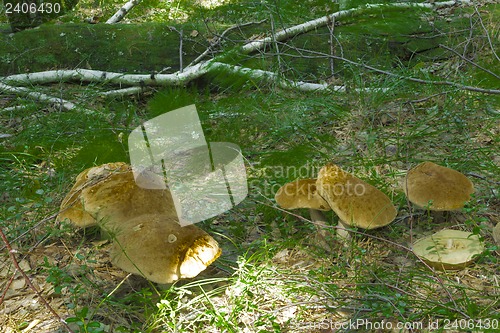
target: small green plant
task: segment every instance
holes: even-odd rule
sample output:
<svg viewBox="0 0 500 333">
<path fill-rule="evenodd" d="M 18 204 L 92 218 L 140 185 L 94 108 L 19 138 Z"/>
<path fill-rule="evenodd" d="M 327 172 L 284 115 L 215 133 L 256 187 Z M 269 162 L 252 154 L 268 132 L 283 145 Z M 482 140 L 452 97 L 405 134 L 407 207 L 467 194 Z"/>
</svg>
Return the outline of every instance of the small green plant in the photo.
<svg viewBox="0 0 500 333">
<path fill-rule="evenodd" d="M 105 332 L 105 325 L 99 322 L 89 319 L 89 311 L 88 307 L 84 307 L 75 312 L 75 316 L 67 318 L 66 321 L 68 323 L 72 323 L 76 325 L 81 333 L 92 333 Z"/>
<path fill-rule="evenodd" d="M 73 283 L 74 283 L 74 278 L 64 270 L 54 265 L 49 262 L 47 257 L 44 257 L 44 262 L 42 265 L 44 273 L 47 274 L 46 282 L 50 283 L 53 287 L 56 294 L 60 295 L 64 288 L 70 288 L 70 292 L 78 291 L 80 289 L 79 286 L 75 287 Z"/>
</svg>

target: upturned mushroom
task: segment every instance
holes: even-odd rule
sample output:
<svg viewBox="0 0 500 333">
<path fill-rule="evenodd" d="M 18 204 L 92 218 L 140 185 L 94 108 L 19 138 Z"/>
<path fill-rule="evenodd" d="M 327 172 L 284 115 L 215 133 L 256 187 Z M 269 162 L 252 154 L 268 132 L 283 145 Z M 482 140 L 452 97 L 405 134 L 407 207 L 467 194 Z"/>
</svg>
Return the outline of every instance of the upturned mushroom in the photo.
<svg viewBox="0 0 500 333">
<path fill-rule="evenodd" d="M 58 222 L 67 218 L 75 225 L 81 227 L 99 225 L 104 232 L 111 236 L 113 243 L 111 250 L 112 262 L 118 267 L 128 272 L 141 275 L 156 283 L 171 283 L 181 278 L 194 277 L 217 259 L 221 251 L 216 241 L 207 233 L 193 225 L 181 227 L 179 223 L 171 195 L 168 190 L 157 190 L 145 189 L 137 186 L 130 166 L 124 163 L 110 163 L 85 170 L 77 177 L 77 181 L 61 205 L 61 212 L 57 218 Z"/>
<path fill-rule="evenodd" d="M 344 227 L 356 227 L 364 229 L 373 229 L 382 227 L 391 223 L 397 215 L 397 211 L 388 196 L 376 188 L 351 174 L 344 171 L 339 167 L 333 164 L 328 164 L 319 170 L 316 184 L 316 188 L 320 196 L 324 198 L 333 211 L 338 215 L 340 222 Z"/>
<path fill-rule="evenodd" d="M 485 248 L 483 243 L 478 236 L 468 232 L 448 229 L 444 229 L 430 236 L 419 239 L 413 245 L 413 252 L 431 266 L 441 270 L 452 270 L 461 269 L 472 263 L 477 255 L 481 254 Z"/>
<path fill-rule="evenodd" d="M 173 282 L 180 279 L 195 277 L 219 257 L 221 252 L 216 241 L 204 231 L 193 225 L 181 227 L 175 217 L 167 215 L 151 214 L 144 214 L 127 220 L 123 220 L 118 223 L 106 223 L 106 232 L 112 236 L 113 242 L 111 250 L 111 260 L 114 265 L 128 272 L 143 276 L 151 281 L 164 284 Z"/>
<path fill-rule="evenodd" d="M 436 211 L 449 211 L 463 208 L 466 202 L 470 201 L 470 197 L 474 192 L 474 187 L 471 181 L 464 175 L 458 171 L 429 162 L 423 162 L 408 171 L 405 179 L 404 188 L 405 193 L 409 201 L 418 206 L 427 208 Z"/>
</svg>

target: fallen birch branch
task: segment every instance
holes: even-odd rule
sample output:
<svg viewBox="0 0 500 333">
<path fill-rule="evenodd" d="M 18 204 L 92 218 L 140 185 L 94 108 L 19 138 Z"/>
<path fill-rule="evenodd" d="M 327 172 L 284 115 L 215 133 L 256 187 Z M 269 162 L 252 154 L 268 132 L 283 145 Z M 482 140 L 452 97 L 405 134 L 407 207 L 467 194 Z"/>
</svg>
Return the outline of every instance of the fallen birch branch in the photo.
<svg viewBox="0 0 500 333">
<path fill-rule="evenodd" d="M 278 41 L 283 41 L 297 35 L 309 32 L 321 27 L 327 26 L 330 22 L 337 21 L 342 18 L 362 15 L 367 11 L 375 9 L 406 9 L 417 8 L 438 9 L 462 4 L 469 5 L 473 3 L 468 0 L 453 0 L 451 1 L 428 3 L 417 3 L 405 2 L 389 4 L 370 4 L 346 10 L 342 10 L 329 15 L 288 28 L 286 28 L 276 33 L 272 36 L 264 38 L 248 43 L 241 47 L 240 52 L 248 54 L 258 50 L 261 50 L 269 44 Z"/>
<path fill-rule="evenodd" d="M 132 86 L 142 85 L 151 86 L 176 85 L 182 85 L 207 73 L 209 62 L 203 62 L 194 66 L 185 69 L 183 73 L 178 72 L 171 74 L 127 74 L 86 69 L 64 70 L 57 70 L 13 75 L 0 79 L 0 82 L 11 84 L 45 84 L 59 82 L 73 82 L 102 83 Z"/>
<path fill-rule="evenodd" d="M 277 73 L 256 69 L 252 69 L 218 62 L 213 59 L 197 63 L 201 58 L 194 60 L 195 64 L 189 66 L 180 71 L 170 74 L 126 74 L 85 69 L 48 71 L 35 73 L 13 75 L 0 79 L 0 81 L 9 84 L 41 84 L 76 81 L 94 83 L 102 83 L 119 85 L 120 89 L 104 93 L 103 96 L 121 96 L 140 93 L 145 86 L 182 86 L 216 69 L 221 69 L 234 74 L 241 74 L 255 80 L 275 83 L 280 87 L 290 89 L 296 89 L 304 91 L 325 90 L 346 91 L 345 86 L 331 86 L 327 84 L 288 80 Z M 471 5 L 470 0 L 451 1 L 428 3 L 405 3 L 383 4 L 370 4 L 355 8 L 341 11 L 298 25 L 291 27 L 275 33 L 271 36 L 247 43 L 240 48 L 240 52 L 246 54 L 263 49 L 270 43 L 285 40 L 297 35 L 325 26 L 334 21 L 344 17 L 364 14 L 367 10 L 402 8 L 402 9 L 421 8 L 437 9 L 462 4 Z M 367 65 L 331 55 L 326 55 L 334 58 L 380 73 L 419 83 L 445 85 L 453 86 L 461 89 L 484 93 L 499 94 L 500 90 L 478 88 L 447 81 L 432 81 L 406 77 L 375 68 Z M 28 93 L 33 97 L 54 103 L 58 102 L 63 108 L 68 110 L 76 107 L 72 103 L 38 93 Z M 7 91 L 18 93 L 26 92 L 25 88 L 5 86 Z M 126 5 L 130 9 L 142 0 L 131 0 Z M 129 88 L 122 88 L 123 85 L 133 87 Z M 373 89 L 367 87 L 364 91 Z"/>
<path fill-rule="evenodd" d="M 41 93 L 30 91 L 29 89 L 22 87 L 17 87 L 11 86 L 1 83 L 0 84 L 0 91 L 6 91 L 15 95 L 28 96 L 36 100 L 46 102 L 60 107 L 65 110 L 71 110 L 76 108 L 76 105 L 71 102 L 65 100 L 61 98 L 54 97 Z"/>
<path fill-rule="evenodd" d="M 236 66 L 210 60 L 185 68 L 182 73 L 177 72 L 172 74 L 124 74 L 112 72 L 106 72 L 95 70 L 80 69 L 72 70 L 59 70 L 34 73 L 11 75 L 0 80 L 7 83 L 41 84 L 45 84 L 59 82 L 68 82 L 75 81 L 91 83 L 105 83 L 118 85 L 139 86 L 138 88 L 126 90 L 115 90 L 115 92 L 120 91 L 132 93 L 140 92 L 142 86 L 174 86 L 184 85 L 191 81 L 204 75 L 213 70 L 224 70 L 234 74 L 248 75 L 248 77 L 256 80 L 277 83 L 280 87 L 297 89 L 305 91 L 322 90 L 329 88 L 328 84 L 309 83 L 301 81 L 294 81 L 283 78 L 279 75 L 273 72 Z M 342 89 L 342 87 L 334 87 L 334 89 Z M 102 95 L 114 94 L 109 92 Z"/>
<path fill-rule="evenodd" d="M 111 24 L 116 23 L 122 20 L 129 11 L 134 7 L 139 4 L 142 0 L 130 0 L 122 7 L 110 18 L 106 21 L 106 24 Z"/>
<path fill-rule="evenodd" d="M 113 90 L 101 93 L 100 95 L 104 97 L 117 97 L 128 96 L 138 94 L 140 94 L 144 92 L 144 88 L 142 87 L 128 87 L 130 88 L 125 88 L 121 89 Z"/>
</svg>

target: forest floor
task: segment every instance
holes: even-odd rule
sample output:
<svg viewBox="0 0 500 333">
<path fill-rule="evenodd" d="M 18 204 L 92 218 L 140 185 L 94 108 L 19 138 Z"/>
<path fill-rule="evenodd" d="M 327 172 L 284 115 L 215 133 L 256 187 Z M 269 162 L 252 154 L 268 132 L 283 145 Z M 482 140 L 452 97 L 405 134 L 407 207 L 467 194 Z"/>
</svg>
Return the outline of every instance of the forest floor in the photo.
<svg viewBox="0 0 500 333">
<path fill-rule="evenodd" d="M 359 54 L 373 54 L 375 47 L 366 41 L 388 44 L 378 59 L 362 58 L 369 64 L 393 60 L 384 70 L 399 74 L 390 76 L 337 62 L 335 75 L 324 79 L 348 86 L 347 91 L 304 92 L 217 75 L 180 87 L 161 88 L 128 98 L 105 99 L 98 95 L 109 86 L 59 83 L 37 87 L 38 91 L 57 95 L 60 90 L 94 112 L 67 111 L 7 94 L 0 96 L 0 226 L 11 244 L 20 267 L 43 297 L 37 295 L 14 265 L 4 244 L 0 256 L 0 331 L 5 332 L 65 332 L 58 317 L 64 319 L 74 332 L 393 332 L 497 332 L 500 325 L 500 289 L 499 246 L 491 232 L 500 221 L 500 201 L 498 195 L 500 180 L 500 101 L 498 95 L 480 93 L 448 85 L 412 82 L 403 77 L 441 78 L 469 86 L 498 89 L 498 22 L 493 19 L 499 11 L 498 5 L 449 11 L 441 20 L 455 24 L 440 42 L 463 53 L 423 52 L 418 61 L 406 59 L 408 49 L 393 50 L 394 45 L 418 45 L 422 41 L 390 40 L 369 14 L 363 30 L 352 23 L 338 30 L 340 43 L 347 32 L 365 37 L 343 43 L 343 58 L 355 59 Z M 198 224 L 220 243 L 223 255 L 196 278 L 160 286 L 111 266 L 109 255 L 110 241 L 101 238 L 98 228 L 77 229 L 67 223 L 54 223 L 60 203 L 73 184 L 76 176 L 87 167 L 118 161 L 129 162 L 127 135 L 144 121 L 171 110 L 195 103 L 208 142 L 231 142 L 239 145 L 245 159 L 249 188 L 248 198 L 228 212 Z M 299 178 L 315 178 L 319 168 L 333 162 L 386 193 L 399 211 L 395 221 L 386 227 L 370 231 L 354 230 L 347 244 L 336 236 L 337 215 L 327 211 L 327 247 L 317 240 L 316 230 L 307 210 L 286 211 L 277 207 L 273 197 L 279 186 Z M 425 160 L 461 171 L 474 183 L 475 193 L 465 208 L 439 215 L 409 204 L 402 188 L 406 171 Z M 410 249 L 414 241 L 446 228 L 468 231 L 480 236 L 486 248 L 466 269 L 440 271 L 424 265 Z M 281 58 L 279 65 L 265 57 L 245 59 L 248 63 L 261 63 L 306 80 L 330 72 L 330 61 L 308 71 L 307 62 L 295 62 L 295 56 Z M 16 110 L 4 109 L 19 103 L 27 107 Z M 44 305 L 42 298 L 50 304 L 57 317 Z"/>
</svg>

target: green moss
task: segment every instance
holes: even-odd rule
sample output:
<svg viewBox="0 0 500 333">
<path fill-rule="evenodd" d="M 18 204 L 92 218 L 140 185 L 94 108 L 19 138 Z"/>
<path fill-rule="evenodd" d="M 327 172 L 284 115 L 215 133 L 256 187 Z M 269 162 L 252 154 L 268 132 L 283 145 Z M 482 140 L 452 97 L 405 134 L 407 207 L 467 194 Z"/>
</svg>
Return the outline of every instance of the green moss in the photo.
<svg viewBox="0 0 500 333">
<path fill-rule="evenodd" d="M 177 71 L 179 67 L 179 54 L 177 48 L 179 44 L 179 34 L 163 24 L 149 23 L 138 25 L 121 25 L 117 26 L 101 24 L 97 25 L 82 24 L 44 25 L 36 29 L 22 31 L 13 35 L 0 34 L 0 44 L 5 45 L 0 52 L 0 56 L 11 61 L 0 63 L 0 73 L 9 74 L 29 71 L 33 72 L 51 69 L 84 68 L 93 68 L 101 70 L 135 73 L 159 71 L 169 67 L 171 71 Z M 194 59 L 194 55 L 203 51 L 204 47 L 194 40 L 184 40 L 184 47 L 190 54 L 183 59 L 184 63 L 188 63 Z M 30 51 L 19 53 L 20 49 Z M 169 45 L 175 47 L 165 47 Z"/>
</svg>

